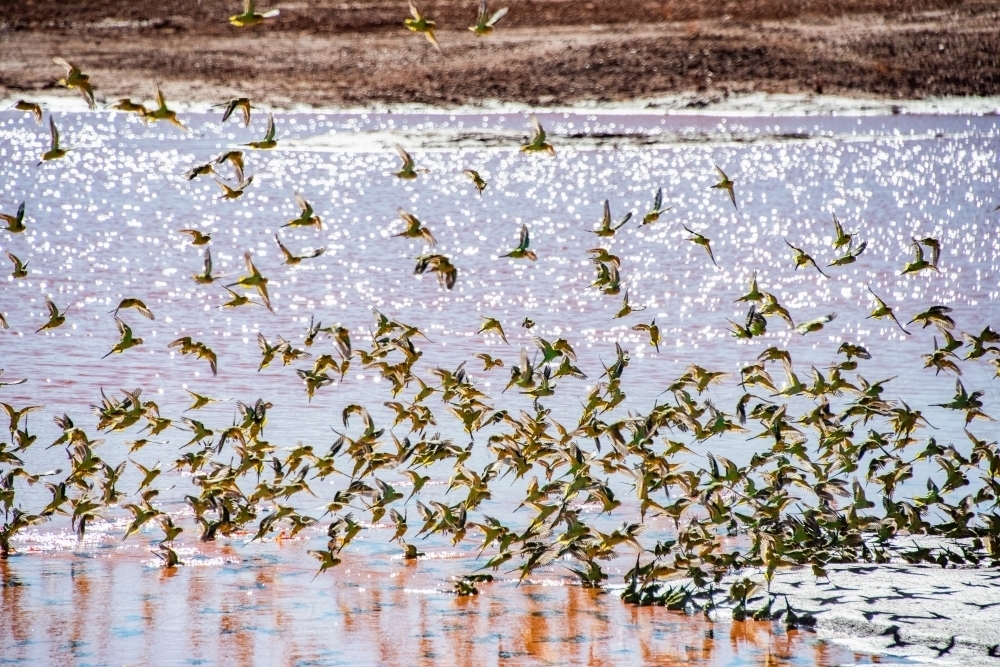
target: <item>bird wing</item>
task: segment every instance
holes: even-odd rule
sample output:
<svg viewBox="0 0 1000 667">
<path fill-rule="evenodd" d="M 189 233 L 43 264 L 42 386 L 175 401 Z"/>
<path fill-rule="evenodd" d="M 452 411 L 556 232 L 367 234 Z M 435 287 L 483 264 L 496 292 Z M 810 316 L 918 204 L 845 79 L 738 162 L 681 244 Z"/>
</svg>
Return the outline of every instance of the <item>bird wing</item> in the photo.
<svg viewBox="0 0 1000 667">
<path fill-rule="evenodd" d="M 265 137 L 265 141 L 269 141 L 273 140 L 276 131 L 273 116 L 273 114 L 269 114 L 269 118 L 267 131 Z"/>
<path fill-rule="evenodd" d="M 728 177 L 722 169 L 717 165 L 714 166 L 721 177 L 723 181 L 727 181 L 730 179 Z"/>
<path fill-rule="evenodd" d="M 527 249 L 530 241 L 529 231 L 526 225 L 522 225 L 520 232 L 520 238 L 519 245 L 518 249 L 523 251 Z"/>
<path fill-rule="evenodd" d="M 410 12 L 415 20 L 420 21 L 422 17 L 418 9 L 415 5 L 412 0 L 409 0 L 409 6 Z"/>
<path fill-rule="evenodd" d="M 244 5 L 244 14 L 248 16 L 255 14 L 255 4 L 254 0 L 245 0 Z"/>
<path fill-rule="evenodd" d="M 662 203 L 662 188 L 659 188 L 654 198 L 653 209 L 658 211 L 661 207 Z"/>
<path fill-rule="evenodd" d="M 544 141 L 546 135 L 544 130 L 536 115 L 532 115 L 531 120 L 535 133 L 533 140 L 535 142 L 540 142 Z"/>
<path fill-rule="evenodd" d="M 210 248 L 206 248 L 204 258 L 204 273 L 206 276 L 210 276 L 212 269 L 212 261 L 211 252 Z"/>
<path fill-rule="evenodd" d="M 403 171 L 413 167 L 414 163 L 413 159 L 410 155 L 400 144 L 396 144 L 395 148 L 397 152 L 403 161 Z M 412 8 L 412 2 L 411 5 Z"/>
<path fill-rule="evenodd" d="M 117 317 L 115 319 L 117 328 L 122 339 L 130 338 L 132 334 L 130 327 L 122 320 Z"/>
<path fill-rule="evenodd" d="M 275 239 L 279 247 L 283 253 L 286 259 L 292 259 L 295 257 L 281 241 L 277 235 L 275 235 Z"/>
<path fill-rule="evenodd" d="M 307 216 L 311 216 L 313 210 L 311 206 L 300 194 L 296 193 L 295 197 L 297 205 L 299 206 L 302 212 L 303 217 Z"/>
<path fill-rule="evenodd" d="M 252 258 L 250 251 L 246 251 L 244 256 L 245 264 L 249 273 L 255 276 L 259 274 L 253 263 Z"/>
<path fill-rule="evenodd" d="M 50 137 L 51 135 L 50 148 L 52 150 L 56 150 L 59 145 L 59 132 L 54 122 L 54 119 L 50 116 Z"/>
<path fill-rule="evenodd" d="M 609 200 L 606 199 L 604 203 L 603 216 L 601 222 L 601 228 L 610 227 L 611 221 L 611 217 Z"/>
<path fill-rule="evenodd" d="M 480 0 L 477 18 L 477 25 L 487 25 L 487 0 Z"/>
<path fill-rule="evenodd" d="M 492 27 L 501 19 L 507 14 L 509 8 L 505 7 L 495 12 L 492 16 L 486 23 L 487 26 Z M 484 10 L 485 8 L 486 4 L 484 0 L 482 6 Z"/>
<path fill-rule="evenodd" d="M 47 298 L 46 300 L 46 304 L 50 314 L 50 318 L 56 318 L 59 314 L 58 309 L 52 300 Z"/>
<path fill-rule="evenodd" d="M 274 312 L 268 294 L 266 285 L 262 284 L 257 285 L 257 289 L 265 305 L 269 311 Z"/>
<path fill-rule="evenodd" d="M 159 109 L 166 109 L 166 104 L 164 96 L 158 84 L 156 84 L 156 101 L 158 105 Z"/>
</svg>

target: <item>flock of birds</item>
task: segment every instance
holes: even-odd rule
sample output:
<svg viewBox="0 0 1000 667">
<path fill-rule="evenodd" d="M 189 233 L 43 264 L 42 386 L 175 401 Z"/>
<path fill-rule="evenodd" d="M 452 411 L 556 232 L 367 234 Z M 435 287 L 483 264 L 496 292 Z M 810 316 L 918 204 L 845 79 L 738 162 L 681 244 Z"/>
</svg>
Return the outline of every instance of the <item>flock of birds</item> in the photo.
<svg viewBox="0 0 1000 667">
<path fill-rule="evenodd" d="M 455 580 L 456 593 L 468 596 L 503 567 L 524 580 L 543 567 L 561 564 L 586 587 L 602 587 L 607 563 L 628 548 L 635 558 L 623 597 L 629 603 L 712 609 L 714 588 L 727 574 L 759 568 L 768 582 L 781 567 L 810 566 L 818 578 L 830 562 L 886 562 L 891 557 L 941 564 L 1000 564 L 1000 447 L 967 429 L 977 420 L 994 420 L 983 411 L 983 390 L 968 391 L 957 376 L 954 397 L 936 407 L 962 414 L 970 446 L 944 445 L 917 433 L 929 423 L 923 411 L 885 395 L 891 379 L 871 381 L 857 371 L 872 354 L 862 346 L 845 341 L 828 367 L 797 372 L 789 351 L 772 345 L 735 376 L 694 364 L 663 388 L 667 399 L 646 412 L 622 412 L 630 355 L 621 345 L 584 397 L 576 423 L 562 424 L 546 408 L 561 377 L 586 378 L 567 339 L 532 338 L 536 351 L 519 350 L 514 361 L 479 353 L 483 374 L 510 368 L 505 389 L 531 398 L 532 411 L 498 409 L 463 362 L 450 367 L 421 368 L 421 345 L 429 342 L 420 329 L 375 310 L 369 336 L 362 341 L 345 328 L 311 320 L 301 342 L 258 334 L 259 370 L 279 361 L 286 367 L 316 355 L 310 367 L 297 368 L 309 401 L 323 388 L 343 381 L 351 367 L 377 373 L 386 383 L 393 421 L 380 425 L 364 405 L 352 402 L 341 409 L 334 443 L 327 449 L 304 444 L 285 450 L 264 439 L 271 402 L 238 403 L 238 418 L 230 425 L 209 425 L 189 416 L 166 416 L 136 388 L 92 405 L 99 434 L 131 433 L 130 455 L 173 429 L 187 431 L 176 460 L 147 467 L 133 461 L 108 462 L 99 455 L 101 443 L 66 413 L 54 419 L 62 433 L 49 447 L 64 447 L 70 471 L 30 472 L 23 461 L 38 438 L 29 432 L 26 417 L 44 406 L 0 404 L 9 418 L 10 442 L 0 443 L 0 556 L 11 554 L 16 533 L 64 515 L 81 539 L 95 520 L 120 508 L 133 515 L 123 539 L 159 528 L 154 549 L 168 568 L 182 564 L 172 545 L 182 533 L 193 531 L 204 541 L 241 536 L 252 541 L 323 529 L 326 546 L 311 550 L 321 573 L 340 564 L 343 549 L 365 528 L 389 522 L 405 560 L 421 558 L 417 540 L 435 534 L 457 545 L 478 535 L 480 555 L 490 554 L 478 571 Z M 921 358 L 928 372 L 962 375 L 963 363 L 989 363 L 1000 377 L 1000 332 L 959 332 L 947 306 L 933 304 L 904 323 L 875 291 L 870 318 L 890 321 L 908 336 L 908 326 L 933 327 L 944 341 Z M 740 301 L 749 309 L 743 322 L 730 322 L 735 339 L 760 338 L 777 317 L 803 337 L 821 331 L 836 313 L 797 324 L 775 295 L 759 289 L 755 273 Z M 429 250 L 416 258 L 415 274 L 434 273 L 443 289 L 453 289 L 461 271 L 451 256 L 434 253 L 435 235 L 419 218 L 400 208 L 401 237 L 420 240 Z M 215 177 L 225 199 L 238 199 L 254 178 L 245 174 L 244 151 L 237 148 L 188 171 L 185 178 Z M 802 248 L 787 240 L 795 268 L 825 274 L 856 262 L 868 245 L 833 217 L 833 247 L 841 254 L 824 268 Z M 591 288 L 623 300 L 616 319 L 644 310 L 631 304 L 619 257 L 600 245 L 588 251 L 596 274 Z M 183 526 L 158 503 L 157 479 L 166 471 L 189 473 L 193 491 L 185 497 L 197 523 Z M 272 306 L 266 278 L 246 251 L 246 273 L 227 286 L 230 307 Z M 743 578 L 728 590 L 735 616 L 809 623 L 789 607 L 774 611 L 772 595 L 759 610 L 746 608 L 755 586 Z M 105 356 L 126 353 L 147 343 L 125 322 L 126 312 L 156 319 L 140 296 L 124 298 L 113 311 L 120 339 Z M 526 495 L 508 519 L 484 515 L 479 508 L 507 478 L 526 481 Z M 942 243 L 931 237 L 912 240 L 913 259 L 900 267 L 902 274 L 937 273 Z M 743 466 L 700 447 L 715 438 L 747 437 L 758 449 Z M 158 89 L 156 109 L 121 99 L 112 108 L 186 129 Z M 167 346 L 218 371 L 218 357 L 206 343 L 185 335 Z M 184 228 L 194 246 L 204 248 L 204 272 L 190 278 L 201 285 L 214 285 L 210 234 Z M 67 72 L 58 84 L 78 91 L 96 108 L 89 77 L 74 65 L 57 58 Z M 898 548 L 898 537 L 919 533 L 963 539 L 937 549 Z M 18 485 L 42 483 L 52 500 L 33 512 L 17 503 Z M 594 234 L 600 242 L 614 237 L 632 218 L 631 212 L 616 220 L 608 200 Z M 916 466 L 932 463 L 939 468 L 921 496 L 900 494 Z M 301 509 L 320 482 L 339 481 L 319 517 Z M 706 393 L 730 380 L 742 395 L 730 413 L 721 409 Z M 639 539 L 653 516 L 669 519 L 674 532 L 650 546 Z M 423 487 L 442 469 L 450 470 L 445 501 L 420 499 Z M 323 222 L 306 199 L 296 194 L 301 213 L 284 227 L 322 228 Z M 531 154 L 555 154 L 539 121 L 533 117 L 534 134 L 519 150 Z M 536 262 L 528 226 L 522 226 L 518 245 L 502 257 Z M 0 215 L 12 240 L 26 230 L 25 201 L 13 214 Z M 424 173 L 403 147 L 396 146 L 402 163 L 396 177 L 413 182 Z M 660 189 L 638 225 L 662 224 L 667 211 Z M 223 104 L 223 123 L 238 112 L 249 126 L 252 102 L 240 97 Z M 503 321 L 484 315 L 478 333 L 508 343 Z M 410 28 L 436 43 L 431 22 L 411 4 Z M 51 146 L 40 161 L 53 162 L 67 155 L 50 115 Z M 719 189 L 738 211 L 737 184 L 717 166 Z M 243 14 L 231 18 L 235 26 L 254 25 L 275 13 L 258 14 L 249 0 Z M 48 298 L 49 317 L 38 333 L 66 325 L 66 314 Z M 710 237 L 685 227 L 691 241 L 717 266 Z M 598 530 L 597 517 L 638 510 L 616 529 Z M 660 332 L 655 319 L 632 326 L 659 350 Z M 272 116 L 265 137 L 243 148 L 269 151 L 278 145 Z M 487 16 L 485 0 L 474 32 L 485 35 L 507 10 Z M 123 492 L 119 482 L 129 465 L 142 476 L 135 493 Z M 275 236 L 285 263 L 296 265 L 323 252 L 295 255 Z M 15 281 L 29 275 L 28 263 L 9 252 Z M 14 106 L 43 122 L 43 108 L 23 99 Z M 617 498 L 612 478 L 634 488 L 634 500 Z M 489 463 L 479 470 L 469 467 L 473 450 L 488 452 Z M 189 390 L 194 413 L 216 400 Z M 476 170 L 465 171 L 480 195 L 489 185 Z M 407 479 L 408 495 L 385 480 L 388 474 Z M 666 588 L 664 582 L 679 577 L 690 583 Z"/>
</svg>

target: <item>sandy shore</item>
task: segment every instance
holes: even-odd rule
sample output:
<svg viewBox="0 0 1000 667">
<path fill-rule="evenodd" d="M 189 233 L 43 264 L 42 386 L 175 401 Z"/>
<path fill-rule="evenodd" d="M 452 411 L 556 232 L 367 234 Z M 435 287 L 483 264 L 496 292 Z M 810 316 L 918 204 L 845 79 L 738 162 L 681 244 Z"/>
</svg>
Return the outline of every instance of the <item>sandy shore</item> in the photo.
<svg viewBox="0 0 1000 667">
<path fill-rule="evenodd" d="M 724 2 L 710 6 L 690 0 L 655 2 L 510 0 L 511 11 L 491 36 L 479 38 L 465 28 L 476 18 L 474 0 L 436 0 L 420 4 L 437 23 L 443 55 L 401 25 L 407 14 L 404 0 L 317 1 L 261 3 L 282 10 L 277 18 L 253 29 L 233 29 L 225 20 L 240 5 L 236 0 L 191 2 L 139 0 L 125 4 L 111 0 L 81 0 L 70 13 L 56 0 L 7 1 L 0 16 L 0 97 L 24 97 L 52 91 L 61 72 L 51 61 L 57 54 L 79 64 L 90 75 L 100 101 L 112 101 L 120 97 L 151 98 L 154 79 L 161 83 L 169 99 L 212 103 L 240 93 L 263 103 L 288 107 L 299 104 L 330 107 L 414 104 L 453 106 L 485 102 L 550 107 L 681 98 L 692 109 L 745 94 L 831 95 L 858 99 L 913 100 L 947 96 L 990 96 L 1000 94 L 1000 5 L 982 0 L 923 0 L 893 3 L 876 0 L 841 2 Z"/>
</svg>

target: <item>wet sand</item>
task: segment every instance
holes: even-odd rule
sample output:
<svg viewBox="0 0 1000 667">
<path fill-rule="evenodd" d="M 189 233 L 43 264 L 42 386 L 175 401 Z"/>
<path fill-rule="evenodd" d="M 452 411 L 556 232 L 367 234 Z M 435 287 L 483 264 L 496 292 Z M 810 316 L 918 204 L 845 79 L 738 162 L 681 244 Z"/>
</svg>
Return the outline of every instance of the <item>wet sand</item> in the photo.
<svg viewBox="0 0 1000 667">
<path fill-rule="evenodd" d="M 474 0 L 419 3 L 427 15 L 437 21 L 443 55 L 401 25 L 407 13 L 403 0 L 324 1 L 261 3 L 259 9 L 280 8 L 280 16 L 252 29 L 236 29 L 225 22 L 240 3 L 208 0 L 199 3 L 93 0 L 76 3 L 71 13 L 55 0 L 4 1 L 0 15 L 0 97 L 28 96 L 52 89 L 60 71 L 51 60 L 56 54 L 78 63 L 89 73 L 100 101 L 124 97 L 151 98 L 154 79 L 161 83 L 169 99 L 215 103 L 237 93 L 271 105 L 355 106 L 417 103 L 447 106 L 495 101 L 552 107 L 581 101 L 616 102 L 693 92 L 692 107 L 736 93 L 752 92 L 842 95 L 904 100 L 950 95 L 986 96 L 1000 94 L 1000 8 L 995 2 L 946 0 L 822 2 L 726 2 L 710 5 L 690 0 L 655 2 L 588 2 L 509 0 L 510 11 L 492 35 L 479 39 L 465 28 L 475 20 Z"/>
</svg>

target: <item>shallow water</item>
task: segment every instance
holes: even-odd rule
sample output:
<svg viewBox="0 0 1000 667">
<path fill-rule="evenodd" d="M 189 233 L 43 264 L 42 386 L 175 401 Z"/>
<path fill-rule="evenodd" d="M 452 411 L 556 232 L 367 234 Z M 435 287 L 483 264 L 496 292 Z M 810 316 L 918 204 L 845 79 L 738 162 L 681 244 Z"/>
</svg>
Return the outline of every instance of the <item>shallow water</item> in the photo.
<svg viewBox="0 0 1000 667">
<path fill-rule="evenodd" d="M 94 436 L 90 405 L 105 391 L 139 388 L 176 419 L 191 402 L 184 388 L 225 401 L 188 414 L 218 430 L 232 423 L 235 400 L 271 400 L 266 439 L 286 449 L 301 441 L 325 451 L 347 403 L 366 404 L 379 425 L 392 425 L 387 384 L 355 363 L 344 382 L 320 390 L 310 404 L 293 369 L 277 362 L 258 374 L 257 331 L 300 343 L 310 318 L 350 327 L 356 348 L 364 346 L 374 307 L 427 333 L 419 374 L 469 360 L 468 369 L 498 408 L 531 410 L 531 399 L 503 390 L 507 368 L 484 373 L 474 353 L 502 356 L 510 368 L 533 335 L 570 341 L 588 380 L 562 379 L 546 405 L 563 424 L 575 423 L 580 401 L 613 357 L 615 341 L 631 352 L 622 408 L 648 411 L 690 362 L 735 373 L 770 344 L 789 348 L 799 374 L 833 363 L 840 341 L 860 342 L 875 355 L 858 370 L 871 380 L 897 375 L 887 394 L 925 410 L 938 438 L 965 446 L 959 418 L 930 404 L 951 399 L 955 378 L 923 368 L 920 355 L 932 350 L 932 329 L 905 336 L 889 324 L 868 319 L 870 286 L 906 320 L 932 303 L 951 306 L 960 331 L 977 332 L 1000 315 L 998 150 L 996 117 L 938 116 L 775 118 L 543 115 L 558 157 L 527 157 L 515 151 L 529 124 L 523 116 L 281 114 L 277 118 L 279 150 L 248 152 L 247 171 L 255 180 L 241 199 L 226 202 L 211 179 L 184 180 L 182 173 L 231 147 L 261 137 L 266 119 L 258 112 L 250 129 L 203 114 L 184 115 L 190 134 L 116 115 L 56 113 L 68 158 L 36 168 L 48 134 L 25 116 L 0 112 L 0 211 L 11 213 L 27 198 L 27 234 L 0 234 L 0 249 L 30 261 L 28 278 L 0 283 L 0 307 L 12 329 L 0 332 L 3 379 L 29 377 L 29 384 L 0 388 L 0 399 L 16 406 L 44 404 L 27 422 L 42 444 L 60 435 L 49 417 L 66 412 Z M 247 537 L 206 548 L 190 529 L 178 540 L 190 565 L 174 573 L 160 571 L 145 546 L 156 530 L 116 547 L 126 524 L 111 510 L 81 546 L 52 523 L 17 544 L 26 554 L 4 564 L 3 604 L 19 611 L 0 624 L 0 648 L 24 664 L 72 654 L 77 664 L 173 661 L 312 664 L 504 661 L 612 664 L 697 660 L 709 664 L 829 664 L 853 660 L 809 636 L 779 636 L 771 626 L 716 624 L 716 642 L 703 640 L 708 623 L 657 609 L 633 609 L 570 585 L 571 575 L 558 563 L 527 584 L 488 583 L 474 600 L 447 596 L 448 577 L 475 569 L 476 545 L 432 537 L 420 545 L 432 558 L 404 566 L 384 527 L 367 530 L 345 552 L 345 564 L 311 582 L 316 562 L 304 553 L 324 542 L 322 531 L 305 531 L 309 541 L 243 545 Z M 634 219 L 605 246 L 620 256 L 631 302 L 647 310 L 615 321 L 622 299 L 587 289 L 595 274 L 584 251 L 601 241 L 590 233 L 607 197 L 615 220 L 631 209 L 643 216 L 658 186 L 673 209 L 654 225 L 639 228 Z M 189 278 L 201 269 L 203 252 L 177 231 L 190 226 L 211 234 L 216 273 L 235 281 L 248 248 L 270 283 L 274 315 L 261 308 L 219 309 L 230 296 L 218 284 L 203 288 Z M 776 293 L 797 322 L 836 312 L 824 331 L 800 338 L 773 319 L 766 338 L 740 343 L 729 336 L 727 318 L 741 323 L 746 311 L 736 303 L 755 270 L 762 289 Z M 399 237 L 398 206 L 427 223 L 461 273 L 453 292 L 411 272 L 422 245 Z M 184 518 L 189 479 L 167 469 L 188 436 L 174 429 L 131 456 L 146 466 L 162 460 L 158 504 Z M 813 269 L 795 271 L 784 238 L 829 264 L 833 213 L 869 244 L 857 263 L 822 277 Z M 290 249 L 326 247 L 326 254 L 293 267 L 282 265 L 273 235 L 297 213 L 296 191 L 313 203 L 325 229 L 279 232 Z M 157 316 L 154 322 L 123 314 L 145 345 L 101 360 L 118 338 L 110 311 L 122 297 L 141 297 Z M 941 273 L 899 277 L 913 236 L 942 239 Z M 532 517 L 514 510 L 524 485 L 497 481 L 481 511 L 523 527 Z M 1000 413 L 1000 386 L 986 363 L 967 362 L 965 386 L 986 391 L 984 411 Z M 178 356 L 165 345 L 185 334 L 207 343 L 220 357 L 217 378 L 205 362 Z M 696 446 L 744 463 L 758 445 L 734 435 Z M 429 171 L 410 184 L 395 178 L 397 140 Z M 529 225 L 537 263 L 498 258 L 516 244 L 520 225 Z M 34 447 L 28 459 L 32 471 L 66 467 L 63 450 Z M 102 459 L 123 462 L 135 432 L 103 436 Z M 32 333 L 46 320 L 45 296 L 67 310 L 67 324 L 49 335 Z M 737 182 L 738 211 L 713 185 L 715 162 Z M 480 313 L 501 319 L 511 345 L 477 334 Z M 451 467 L 435 467 L 421 499 L 442 499 Z M 659 353 L 631 326 L 655 317 L 663 333 Z M 712 238 L 718 268 L 686 236 L 681 223 Z M 306 512 L 321 507 L 340 481 L 313 486 L 317 499 L 296 500 Z M 469 465 L 480 470 L 488 460 L 485 430 L 478 434 Z M 708 393 L 725 410 L 739 397 L 732 382 Z M 441 433 L 464 445 L 469 437 L 440 410 Z M 481 199 L 460 171 L 474 167 L 490 182 Z M 26 508 L 48 500 L 41 484 L 17 491 Z M 623 506 L 606 523 L 638 518 L 621 481 Z M 609 570 L 614 584 L 631 565 L 628 551 Z M 382 478 L 405 493 L 405 478 L 389 471 Z M 139 473 L 130 466 L 120 488 L 134 489 Z M 651 537 L 670 529 L 663 519 L 649 521 Z M 530 332 L 518 325 L 526 316 L 538 323 Z M 333 353 L 324 340 L 312 352 Z"/>
</svg>

